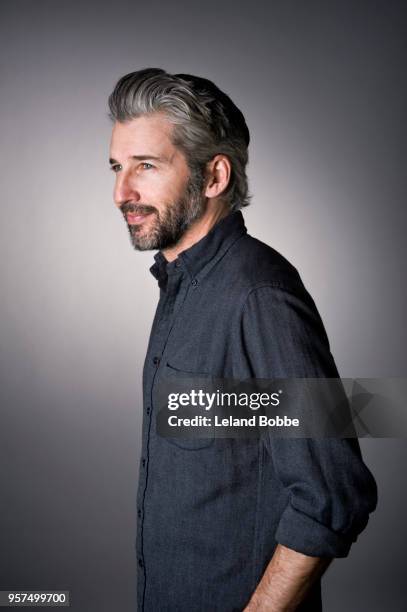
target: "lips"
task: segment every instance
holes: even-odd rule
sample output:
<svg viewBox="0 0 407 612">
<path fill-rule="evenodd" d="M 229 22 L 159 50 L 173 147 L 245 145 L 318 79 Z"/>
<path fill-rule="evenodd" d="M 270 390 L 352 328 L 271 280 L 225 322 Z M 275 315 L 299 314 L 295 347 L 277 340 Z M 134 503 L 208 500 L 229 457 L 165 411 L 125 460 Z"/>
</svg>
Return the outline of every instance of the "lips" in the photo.
<svg viewBox="0 0 407 612">
<path fill-rule="evenodd" d="M 143 222 L 151 213 L 130 213 L 130 212 L 126 214 L 126 219 L 129 224 L 139 224 Z"/>
</svg>

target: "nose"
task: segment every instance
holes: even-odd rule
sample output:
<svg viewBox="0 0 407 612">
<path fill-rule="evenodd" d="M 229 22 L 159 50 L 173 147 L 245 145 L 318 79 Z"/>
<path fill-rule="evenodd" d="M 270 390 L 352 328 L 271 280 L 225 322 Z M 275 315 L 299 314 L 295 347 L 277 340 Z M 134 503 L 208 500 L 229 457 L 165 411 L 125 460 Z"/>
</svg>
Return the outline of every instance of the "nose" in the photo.
<svg viewBox="0 0 407 612">
<path fill-rule="evenodd" d="M 129 202 L 139 202 L 141 198 L 140 199 L 140 194 L 130 175 L 123 171 L 121 171 L 116 174 L 115 186 L 113 196 L 116 206 L 120 208 L 124 203 Z"/>
</svg>

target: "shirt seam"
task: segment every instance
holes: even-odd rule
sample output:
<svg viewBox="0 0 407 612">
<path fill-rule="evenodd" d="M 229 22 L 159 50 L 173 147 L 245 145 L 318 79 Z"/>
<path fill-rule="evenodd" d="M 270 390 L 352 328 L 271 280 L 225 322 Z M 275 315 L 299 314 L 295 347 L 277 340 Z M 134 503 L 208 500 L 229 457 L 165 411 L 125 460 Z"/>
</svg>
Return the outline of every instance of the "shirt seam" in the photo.
<svg viewBox="0 0 407 612">
<path fill-rule="evenodd" d="M 297 284 L 297 287 L 289 286 L 283 281 L 280 280 L 276 281 L 261 281 L 250 287 L 247 290 L 242 301 L 241 312 L 241 316 L 243 316 L 248 303 L 250 297 L 253 293 L 259 289 L 267 288 L 274 289 L 279 289 L 284 292 L 292 294 L 298 297 L 305 297 L 306 290 Z"/>
</svg>

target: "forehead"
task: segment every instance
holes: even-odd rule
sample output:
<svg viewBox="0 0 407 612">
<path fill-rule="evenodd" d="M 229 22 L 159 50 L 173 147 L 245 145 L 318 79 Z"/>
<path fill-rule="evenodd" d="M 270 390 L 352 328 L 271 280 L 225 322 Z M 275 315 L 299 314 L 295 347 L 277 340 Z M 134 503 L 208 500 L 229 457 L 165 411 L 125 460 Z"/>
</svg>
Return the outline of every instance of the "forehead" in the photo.
<svg viewBox="0 0 407 612">
<path fill-rule="evenodd" d="M 173 126 L 165 115 L 161 113 L 142 116 L 125 122 L 116 122 L 113 127 L 111 142 L 111 153 L 113 157 L 115 152 L 125 155 L 137 155 L 138 152 L 145 153 L 173 152 L 175 148 L 171 141 L 171 135 L 173 130 Z"/>
</svg>

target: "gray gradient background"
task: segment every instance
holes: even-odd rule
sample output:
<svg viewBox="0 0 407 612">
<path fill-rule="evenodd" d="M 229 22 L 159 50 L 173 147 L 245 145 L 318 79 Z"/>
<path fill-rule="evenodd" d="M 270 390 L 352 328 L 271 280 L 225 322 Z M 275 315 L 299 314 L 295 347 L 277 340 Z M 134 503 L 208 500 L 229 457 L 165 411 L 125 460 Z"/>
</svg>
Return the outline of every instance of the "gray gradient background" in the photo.
<svg viewBox="0 0 407 612">
<path fill-rule="evenodd" d="M 154 64 L 175 72 L 192 72 L 212 79 L 230 94 L 244 112 L 252 135 L 249 174 L 253 203 L 244 213 L 250 232 L 281 251 L 297 266 L 323 317 L 342 377 L 388 377 L 405 375 L 405 214 L 406 3 L 393 1 L 312 2 L 296 1 L 197 3 L 178 0 L 170 3 L 44 0 L 1 2 L 1 136 L 2 140 L 1 309 L 2 339 L 0 451 L 0 588 L 70 588 L 74 612 L 135 611 L 135 563 L 136 488 L 140 444 L 142 364 L 157 297 L 157 286 L 148 271 L 153 253 L 134 253 L 120 214 L 112 205 L 113 178 L 107 168 L 110 129 L 105 101 L 119 75 Z M 365 459 L 379 481 L 379 507 L 347 560 L 336 560 L 324 579 L 326 611 L 403 611 L 407 604 L 404 560 L 406 495 L 404 471 L 407 457 L 405 440 L 362 440 Z"/>
</svg>

